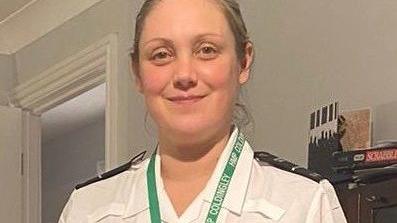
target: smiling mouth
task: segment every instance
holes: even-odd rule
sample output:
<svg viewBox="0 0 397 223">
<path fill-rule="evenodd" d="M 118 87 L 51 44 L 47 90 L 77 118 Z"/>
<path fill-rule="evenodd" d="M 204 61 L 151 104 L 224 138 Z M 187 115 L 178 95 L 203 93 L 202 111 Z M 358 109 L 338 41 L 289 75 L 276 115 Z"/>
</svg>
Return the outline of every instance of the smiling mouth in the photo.
<svg viewBox="0 0 397 223">
<path fill-rule="evenodd" d="M 206 96 L 193 95 L 189 95 L 191 96 L 180 96 L 168 97 L 167 99 L 172 102 L 178 104 L 190 104 L 195 103 L 199 101 L 205 97 Z"/>
</svg>

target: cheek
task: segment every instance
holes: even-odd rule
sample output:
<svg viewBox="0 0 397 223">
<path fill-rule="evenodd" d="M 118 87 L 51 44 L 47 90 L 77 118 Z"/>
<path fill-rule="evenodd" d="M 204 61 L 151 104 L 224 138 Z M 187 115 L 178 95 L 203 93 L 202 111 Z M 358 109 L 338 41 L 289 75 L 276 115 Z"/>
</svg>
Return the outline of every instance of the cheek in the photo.
<svg viewBox="0 0 397 223">
<path fill-rule="evenodd" d="M 145 95 L 148 94 L 157 94 L 161 92 L 166 86 L 169 82 L 169 72 L 166 67 L 158 67 L 147 65 L 149 66 L 142 66 L 141 69 L 141 77 L 142 89 Z"/>
<path fill-rule="evenodd" d="M 211 88 L 214 90 L 225 91 L 230 94 L 231 92 L 229 91 L 234 91 L 238 83 L 238 71 L 235 66 L 232 65 L 235 64 L 227 61 L 219 61 L 221 62 L 211 63 L 207 64 L 206 66 L 202 68 L 202 72 L 204 75 L 204 80 L 207 84 Z"/>
</svg>

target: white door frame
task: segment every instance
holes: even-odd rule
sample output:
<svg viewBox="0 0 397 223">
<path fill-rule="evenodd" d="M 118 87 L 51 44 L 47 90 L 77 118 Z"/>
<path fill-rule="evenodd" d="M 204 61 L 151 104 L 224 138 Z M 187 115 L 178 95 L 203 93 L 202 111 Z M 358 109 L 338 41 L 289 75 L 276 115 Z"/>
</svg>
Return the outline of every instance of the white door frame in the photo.
<svg viewBox="0 0 397 223">
<path fill-rule="evenodd" d="M 45 112 L 68 100 L 101 84 L 106 83 L 106 102 L 105 153 L 105 168 L 108 170 L 117 165 L 117 161 L 118 110 L 118 76 L 117 72 L 118 64 L 118 57 L 117 34 L 110 34 L 98 42 L 56 64 L 38 75 L 34 78 L 17 86 L 10 95 L 11 101 L 14 106 L 21 108 L 26 111 L 24 122 L 24 145 L 26 169 L 24 190 L 26 209 L 24 210 L 26 222 L 33 223 L 41 223 L 41 147 L 40 143 L 41 134 L 36 132 L 41 131 L 40 120 L 35 120 L 33 116 L 39 116 Z"/>
<path fill-rule="evenodd" d="M 23 212 L 22 223 L 37 223 L 42 222 L 41 219 L 41 156 L 37 154 L 41 154 L 41 128 L 40 117 L 31 114 L 27 111 L 22 112 L 22 174 L 22 214 Z"/>
</svg>

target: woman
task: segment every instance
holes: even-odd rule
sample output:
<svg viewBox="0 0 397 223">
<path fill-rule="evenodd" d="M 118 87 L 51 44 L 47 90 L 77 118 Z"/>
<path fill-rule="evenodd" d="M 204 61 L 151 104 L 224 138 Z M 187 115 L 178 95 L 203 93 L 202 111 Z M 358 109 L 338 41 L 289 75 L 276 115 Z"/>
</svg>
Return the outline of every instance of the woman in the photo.
<svg viewBox="0 0 397 223">
<path fill-rule="evenodd" d="M 129 164 L 106 179 L 91 183 L 74 191 L 61 217 L 60 222 L 224 222 L 342 223 L 346 221 L 332 187 L 327 181 L 316 182 L 304 177 L 278 169 L 269 165 L 260 166 L 253 158 L 253 152 L 238 127 L 240 121 L 236 120 L 234 113 L 240 88 L 248 81 L 253 57 L 253 46 L 250 41 L 237 3 L 233 0 L 146 0 L 137 18 L 134 49 L 132 56 L 132 63 L 137 87 L 144 97 L 149 112 L 156 124 L 158 133 L 158 147 L 150 159 L 138 164 Z"/>
</svg>

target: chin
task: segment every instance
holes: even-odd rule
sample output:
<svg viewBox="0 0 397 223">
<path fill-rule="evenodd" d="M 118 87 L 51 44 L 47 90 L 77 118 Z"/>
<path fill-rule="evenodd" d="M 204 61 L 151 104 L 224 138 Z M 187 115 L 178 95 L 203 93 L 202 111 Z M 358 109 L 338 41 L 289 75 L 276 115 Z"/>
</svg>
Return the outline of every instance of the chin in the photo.
<svg viewBox="0 0 397 223">
<path fill-rule="evenodd" d="M 186 117 L 182 118 L 180 117 L 175 121 L 169 122 L 168 131 L 163 133 L 167 134 L 173 138 L 178 141 L 183 141 L 187 143 L 196 143 L 200 141 L 207 140 L 211 138 L 215 135 L 217 135 L 218 131 L 224 126 L 224 119 L 208 119 L 208 115 L 206 118 L 194 117 Z"/>
<path fill-rule="evenodd" d="M 179 119 L 178 123 L 173 123 L 173 125 L 169 128 L 173 130 L 173 132 L 179 135 L 191 136 L 195 137 L 194 136 L 204 133 L 203 132 L 209 131 L 207 130 L 212 126 L 208 123 L 204 123 L 197 120 L 193 120 L 192 119 L 184 121 L 180 120 Z"/>
</svg>

